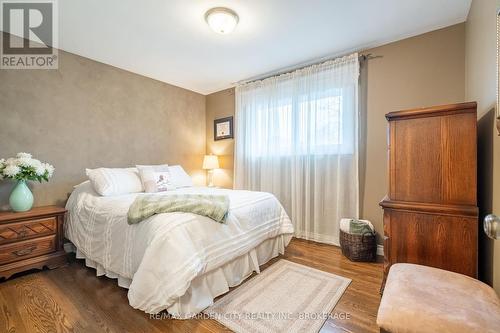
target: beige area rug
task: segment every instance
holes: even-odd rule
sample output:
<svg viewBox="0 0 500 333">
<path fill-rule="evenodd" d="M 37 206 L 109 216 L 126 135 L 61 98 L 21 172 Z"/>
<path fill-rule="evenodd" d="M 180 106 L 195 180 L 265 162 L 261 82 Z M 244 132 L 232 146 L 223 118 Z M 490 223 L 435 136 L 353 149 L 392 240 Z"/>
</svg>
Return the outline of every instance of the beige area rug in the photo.
<svg viewBox="0 0 500 333">
<path fill-rule="evenodd" d="M 204 311 L 205 315 L 218 321 L 237 333 L 286 332 L 318 332 L 341 297 L 350 283 L 350 279 L 339 276 L 285 260 L 280 260 L 238 288 L 225 295 Z"/>
</svg>

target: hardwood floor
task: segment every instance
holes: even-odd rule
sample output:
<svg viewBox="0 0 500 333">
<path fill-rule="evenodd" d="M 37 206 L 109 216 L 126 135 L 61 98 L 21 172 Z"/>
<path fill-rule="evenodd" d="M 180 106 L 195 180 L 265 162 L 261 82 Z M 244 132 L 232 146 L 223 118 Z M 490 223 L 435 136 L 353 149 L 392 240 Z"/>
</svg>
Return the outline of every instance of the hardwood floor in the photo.
<svg viewBox="0 0 500 333">
<path fill-rule="evenodd" d="M 84 266 L 83 261 L 72 259 L 68 266 L 53 270 L 35 271 L 0 283 L 0 332 L 171 332 L 221 332 L 230 331 L 214 320 L 195 319 L 191 320 L 151 319 L 149 315 L 129 307 L 127 297 L 127 290 L 117 286 L 116 281 L 105 277 L 95 277 L 95 270 Z M 354 263 L 343 257 L 338 247 L 294 239 L 286 250 L 286 254 L 265 265 L 267 267 L 281 258 L 346 277 L 353 280 L 332 313 L 332 318 L 326 321 L 321 332 L 379 332 L 375 322 L 380 299 L 379 290 L 383 273 L 381 263 Z"/>
</svg>

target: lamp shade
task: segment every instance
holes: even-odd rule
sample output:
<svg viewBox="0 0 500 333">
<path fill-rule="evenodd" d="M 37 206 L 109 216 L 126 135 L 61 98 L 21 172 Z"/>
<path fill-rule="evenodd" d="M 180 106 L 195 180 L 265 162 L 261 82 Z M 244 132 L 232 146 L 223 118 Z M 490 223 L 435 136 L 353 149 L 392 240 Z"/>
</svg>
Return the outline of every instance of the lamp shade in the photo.
<svg viewBox="0 0 500 333">
<path fill-rule="evenodd" d="M 218 157 L 215 155 L 205 155 L 202 168 L 207 170 L 218 169 L 219 167 Z"/>
</svg>

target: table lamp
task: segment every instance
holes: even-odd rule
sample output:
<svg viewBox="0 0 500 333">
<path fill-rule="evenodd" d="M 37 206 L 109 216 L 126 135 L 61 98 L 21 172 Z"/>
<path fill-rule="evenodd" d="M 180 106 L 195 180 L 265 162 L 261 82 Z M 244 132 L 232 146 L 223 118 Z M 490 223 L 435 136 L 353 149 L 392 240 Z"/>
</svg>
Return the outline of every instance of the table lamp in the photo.
<svg viewBox="0 0 500 333">
<path fill-rule="evenodd" d="M 213 171 L 214 169 L 218 169 L 219 167 L 218 157 L 215 155 L 205 155 L 204 157 L 203 164 L 202 168 L 205 170 L 208 170 L 208 184 L 209 188 L 214 186 L 213 181 Z"/>
</svg>

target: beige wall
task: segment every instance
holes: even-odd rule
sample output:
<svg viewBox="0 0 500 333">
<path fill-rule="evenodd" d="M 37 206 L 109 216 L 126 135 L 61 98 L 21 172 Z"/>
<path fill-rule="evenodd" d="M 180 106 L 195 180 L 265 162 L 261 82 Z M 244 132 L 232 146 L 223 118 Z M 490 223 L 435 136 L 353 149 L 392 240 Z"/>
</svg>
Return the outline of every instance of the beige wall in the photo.
<svg viewBox="0 0 500 333">
<path fill-rule="evenodd" d="M 205 152 L 205 96 L 74 55 L 59 51 L 59 70 L 0 70 L 0 157 L 9 157 L 20 151 L 30 152 L 40 159 L 55 165 L 56 171 L 51 183 L 34 184 L 35 205 L 63 204 L 73 185 L 85 180 L 85 167 L 119 167 L 140 164 L 154 164 L 158 163 L 181 164 L 192 174 L 198 183 L 204 183 L 204 173 L 201 169 L 202 158 Z M 8 197 L 12 182 L 0 182 L 0 207 L 8 209 Z"/>
<path fill-rule="evenodd" d="M 369 50 L 365 52 L 383 56 L 383 58 L 369 60 L 364 71 L 365 79 L 367 83 L 366 138 L 366 160 L 363 202 L 361 216 L 372 221 L 379 233 L 383 233 L 382 211 L 378 204 L 387 192 L 387 134 L 386 130 L 387 122 L 384 116 L 387 112 L 410 108 L 460 102 L 464 102 L 465 78 L 465 24 L 460 24 L 393 43 Z"/>
<path fill-rule="evenodd" d="M 386 137 L 386 121 L 384 116 L 387 112 L 409 108 L 464 101 L 465 36 L 464 23 L 454 26 L 369 50 L 365 52 L 384 57 L 371 60 L 362 68 L 362 79 L 367 85 L 362 87 L 368 108 L 362 110 L 366 128 L 365 145 L 362 149 L 364 159 L 360 177 L 362 196 L 361 215 L 373 221 L 377 230 L 382 233 L 382 209 L 377 205 L 387 192 Z M 210 128 L 213 124 L 213 119 L 234 114 L 234 90 L 224 90 L 207 96 L 207 148 L 214 153 L 221 152 L 228 163 L 223 178 L 215 179 L 221 184 L 227 185 L 232 184 L 232 164 L 233 140 L 226 140 L 213 143 L 213 135 Z"/>
<path fill-rule="evenodd" d="M 466 24 L 466 99 L 478 101 L 479 135 L 479 168 L 478 172 L 480 200 L 480 211 L 482 216 L 492 212 L 500 216 L 500 176 L 498 172 L 500 165 L 500 139 L 497 135 L 494 126 L 496 95 L 496 12 L 500 5 L 500 0 L 473 0 Z M 492 284 L 499 295 L 500 293 L 500 241 L 494 242 L 488 239 L 480 232 L 480 265 L 483 280 Z"/>
<path fill-rule="evenodd" d="M 214 185 L 227 188 L 232 188 L 233 183 L 234 139 L 229 139 L 214 141 L 213 120 L 230 116 L 234 116 L 235 108 L 235 93 L 233 88 L 229 89 L 211 94 L 206 97 L 206 116 L 207 120 L 206 135 L 207 153 L 211 153 L 219 156 L 220 169 L 214 171 Z"/>
</svg>

